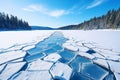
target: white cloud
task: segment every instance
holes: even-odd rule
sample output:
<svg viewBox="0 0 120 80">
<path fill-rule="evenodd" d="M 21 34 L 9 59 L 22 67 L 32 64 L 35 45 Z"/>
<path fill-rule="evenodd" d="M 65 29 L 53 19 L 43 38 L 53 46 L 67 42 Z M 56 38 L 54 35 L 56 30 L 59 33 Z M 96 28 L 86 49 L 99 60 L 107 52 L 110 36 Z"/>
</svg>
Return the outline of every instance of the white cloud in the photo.
<svg viewBox="0 0 120 80">
<path fill-rule="evenodd" d="M 62 9 L 54 10 L 50 10 L 47 8 L 41 5 L 30 5 L 24 8 L 22 8 L 22 10 L 30 12 L 39 12 L 46 15 L 54 17 L 56 17 L 56 18 L 69 13 L 68 11 Z"/>
<path fill-rule="evenodd" d="M 86 7 L 86 9 L 94 8 L 94 7 L 98 6 L 104 2 L 104 0 L 94 0 L 91 4 Z"/>
<path fill-rule="evenodd" d="M 40 11 L 45 11 L 45 8 L 43 6 L 39 5 L 30 5 L 24 8 L 21 8 L 25 11 L 32 12 L 38 11 L 42 12 Z"/>
<path fill-rule="evenodd" d="M 64 15 L 66 13 L 65 10 L 54 10 L 56 11 L 51 11 L 48 15 L 55 17 L 58 17 Z"/>
<path fill-rule="evenodd" d="M 33 10 L 32 9 L 24 8 L 23 9 L 24 11 L 33 12 Z"/>
</svg>

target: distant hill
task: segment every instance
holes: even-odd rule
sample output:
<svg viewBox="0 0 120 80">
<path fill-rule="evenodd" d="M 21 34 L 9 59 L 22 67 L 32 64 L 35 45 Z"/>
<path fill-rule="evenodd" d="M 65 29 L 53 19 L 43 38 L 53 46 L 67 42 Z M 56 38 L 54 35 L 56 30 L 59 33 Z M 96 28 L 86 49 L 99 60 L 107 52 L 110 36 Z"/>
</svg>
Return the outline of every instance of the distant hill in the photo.
<svg viewBox="0 0 120 80">
<path fill-rule="evenodd" d="M 87 21 L 84 21 L 84 22 L 77 25 L 70 25 L 58 28 L 59 29 L 67 30 L 72 29 L 76 29 L 77 30 L 82 29 L 86 30 L 97 29 L 116 29 L 120 28 L 120 8 L 117 10 L 113 10 L 115 9 L 108 11 L 106 15 L 103 15 L 99 17 L 95 17 Z"/>
<path fill-rule="evenodd" d="M 32 30 L 54 30 L 54 28 L 47 27 L 41 26 L 31 26 Z"/>
<path fill-rule="evenodd" d="M 30 30 L 31 28 L 28 23 L 28 22 L 21 20 L 23 19 L 18 19 L 16 16 L 10 15 L 3 13 L 0 12 L 0 31 L 13 30 Z"/>
</svg>

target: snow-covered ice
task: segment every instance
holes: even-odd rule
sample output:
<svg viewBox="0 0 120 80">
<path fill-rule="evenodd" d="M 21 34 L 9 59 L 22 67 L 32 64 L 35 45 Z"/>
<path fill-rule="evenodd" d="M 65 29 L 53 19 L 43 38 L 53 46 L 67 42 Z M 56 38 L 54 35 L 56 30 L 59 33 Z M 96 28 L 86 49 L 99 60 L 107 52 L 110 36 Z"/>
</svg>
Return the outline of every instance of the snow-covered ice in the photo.
<svg viewBox="0 0 120 80">
<path fill-rule="evenodd" d="M 114 74 L 116 78 L 116 80 L 119 80 L 120 78 L 120 74 L 116 73 L 114 73 Z"/>
<path fill-rule="evenodd" d="M 55 62 L 59 60 L 61 57 L 59 54 L 55 53 L 51 54 L 45 57 L 44 60 L 45 61 Z"/>
<path fill-rule="evenodd" d="M 35 45 L 31 45 L 31 46 L 26 47 L 22 49 L 22 50 L 26 51 L 30 49 L 35 47 Z"/>
<path fill-rule="evenodd" d="M 81 56 L 91 59 L 92 59 L 96 58 L 94 56 L 87 53 L 79 52 L 78 54 Z"/>
<path fill-rule="evenodd" d="M 75 38 L 73 39 L 77 41 L 92 42 L 97 43 L 99 46 L 106 49 L 106 48 L 111 49 L 114 51 L 116 51 L 120 52 L 120 48 L 119 50 L 120 44 L 118 44 L 120 40 L 119 34 L 120 36 L 120 31 L 118 30 L 119 31 L 115 30 L 94 30 L 90 31 L 76 30 L 68 30 L 70 31 L 66 30 L 62 30 L 64 31 L 60 31 L 64 34 L 65 37 L 71 38 Z"/>
<path fill-rule="evenodd" d="M 52 62 L 47 62 L 39 59 L 37 60 L 30 63 L 29 62 L 29 66 L 27 70 L 37 70 L 35 71 L 40 70 L 49 70 L 53 64 Z"/>
<path fill-rule="evenodd" d="M 44 31 L 46 30 L 39 31 L 35 30 L 37 31 L 16 31 L 18 32 L 14 31 L 10 31 L 0 32 L 0 39 L 1 37 L 0 41 L 0 45 L 1 43 L 0 49 L 4 49 L 14 45 L 17 44 L 22 44 L 26 43 L 37 42 L 41 41 L 46 38 L 50 36 L 54 31 Z"/>
<path fill-rule="evenodd" d="M 75 72 L 75 68 L 76 69 L 80 72 L 77 73 L 80 78 L 81 74 L 88 77 L 86 78 L 89 78 L 102 79 L 110 75 L 107 73 L 111 72 L 111 73 L 114 77 L 111 78 L 118 80 L 120 79 L 120 47 L 119 40 L 120 42 L 119 34 L 120 36 L 120 31 L 114 30 L 107 31 L 103 30 L 84 31 L 80 30 L 68 30 L 70 31 L 64 30 L 65 31 L 57 30 L 58 31 L 54 30 L 45 31 L 47 30 L 43 30 L 41 31 L 10 31 L 0 32 L 0 61 L 0 80 L 8 80 L 6 79 L 15 80 L 51 80 L 55 78 L 56 79 L 63 79 L 67 80 L 71 79 L 71 75 L 74 75 L 71 73 Z M 85 74 L 82 74 L 81 70 L 79 71 L 78 69 L 82 69 L 80 64 L 84 64 L 82 65 L 89 64 L 96 65 L 99 67 L 97 69 L 104 72 L 105 70 L 105 73 L 98 74 L 102 75 L 99 77 L 93 76 L 97 73 L 93 73 L 95 72 L 94 70 L 92 74 L 90 71 L 90 77 L 85 70 Z M 91 69 L 92 70 L 90 65 L 85 67 L 89 68 L 88 73 Z M 81 62 L 78 64 L 77 60 Z M 51 34 L 53 34 L 52 36 L 51 38 Z M 84 60 L 88 62 L 84 62 L 84 61 Z M 41 44 L 39 43 L 44 42 Z"/>
<path fill-rule="evenodd" d="M 97 53 L 95 54 L 91 54 L 97 58 L 105 59 L 105 58 L 101 53 Z"/>
<path fill-rule="evenodd" d="M 24 57 L 14 60 L 10 61 L 12 62 L 20 62 L 24 61 Z"/>
<path fill-rule="evenodd" d="M 11 63 L 7 64 L 7 65 L 0 75 L 0 80 L 7 80 L 18 71 L 24 66 L 25 62 L 21 62 L 17 63 Z"/>
<path fill-rule="evenodd" d="M 98 64 L 106 68 L 108 68 L 108 65 L 106 60 L 100 59 L 96 59 L 94 60 L 93 61 L 93 62 Z"/>
<path fill-rule="evenodd" d="M 64 49 L 65 48 L 73 51 L 77 51 L 78 50 L 78 46 L 75 45 L 73 41 L 70 41 L 63 44 Z"/>
<path fill-rule="evenodd" d="M 21 72 L 15 76 L 14 76 L 9 80 L 52 80 L 51 76 L 48 71 L 23 71 Z M 16 78 L 16 76 L 17 76 L 17 77 Z"/>
<path fill-rule="evenodd" d="M 72 70 L 68 65 L 58 62 L 55 64 L 54 65 L 51 69 L 50 71 L 52 75 L 54 78 L 55 79 L 59 79 L 57 80 L 61 79 L 60 80 L 62 79 L 65 80 L 63 79 L 68 80 L 69 80 L 72 72 Z"/>
<path fill-rule="evenodd" d="M 21 58 L 25 56 L 26 54 L 26 52 L 20 51 L 10 51 L 12 52 L 8 52 L 0 54 L 0 64 L 2 64 L 9 61 Z"/>
<path fill-rule="evenodd" d="M 0 74 L 4 68 L 6 65 L 7 64 L 2 64 L 4 65 L 0 65 Z"/>
<path fill-rule="evenodd" d="M 110 66 L 110 68 L 113 72 L 120 73 L 120 62 L 118 62 L 108 61 L 108 62 Z"/>
<path fill-rule="evenodd" d="M 87 47 L 79 47 L 79 51 L 81 52 L 85 52 L 89 50 Z"/>
</svg>

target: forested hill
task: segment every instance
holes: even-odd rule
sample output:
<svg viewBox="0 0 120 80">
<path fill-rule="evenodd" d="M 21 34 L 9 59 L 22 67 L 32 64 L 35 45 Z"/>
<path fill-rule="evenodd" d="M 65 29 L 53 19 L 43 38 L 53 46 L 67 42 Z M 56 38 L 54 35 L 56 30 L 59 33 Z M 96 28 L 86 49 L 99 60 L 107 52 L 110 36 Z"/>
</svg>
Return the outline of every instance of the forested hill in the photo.
<svg viewBox="0 0 120 80">
<path fill-rule="evenodd" d="M 79 29 L 77 30 L 82 29 L 86 30 L 97 29 L 116 29 L 120 28 L 120 8 L 117 10 L 113 10 L 115 9 L 108 11 L 106 15 L 103 15 L 99 17 L 95 17 L 87 21 L 84 21 L 83 23 L 76 25 L 71 25 L 58 28 L 61 29 Z"/>
<path fill-rule="evenodd" d="M 28 22 L 21 20 L 23 19 L 18 19 L 16 16 L 10 15 L 3 13 L 0 12 L 0 30 L 30 30 L 31 28 L 28 23 Z"/>
</svg>

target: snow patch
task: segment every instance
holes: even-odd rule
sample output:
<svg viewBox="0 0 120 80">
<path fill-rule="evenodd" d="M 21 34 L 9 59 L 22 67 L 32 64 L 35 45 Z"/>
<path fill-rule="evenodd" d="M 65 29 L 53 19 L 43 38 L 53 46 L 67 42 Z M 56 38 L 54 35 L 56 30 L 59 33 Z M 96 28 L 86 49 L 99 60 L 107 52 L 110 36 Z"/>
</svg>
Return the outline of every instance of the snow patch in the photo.
<svg viewBox="0 0 120 80">
<path fill-rule="evenodd" d="M 59 60 L 61 57 L 59 54 L 55 53 L 51 54 L 45 57 L 44 60 L 45 61 L 55 62 Z"/>
<path fill-rule="evenodd" d="M 20 62 L 18 63 L 13 63 L 7 64 L 7 66 L 0 75 L 0 80 L 8 80 L 11 76 L 17 72 L 24 66 L 25 62 Z"/>
<path fill-rule="evenodd" d="M 79 52 L 85 52 L 89 50 L 87 47 L 79 47 Z"/>
<path fill-rule="evenodd" d="M 108 62 L 110 66 L 110 68 L 113 72 L 120 73 L 120 62 L 118 62 L 108 61 Z"/>
<path fill-rule="evenodd" d="M 54 63 L 44 61 L 39 59 L 37 60 L 30 63 L 29 62 L 29 66 L 27 70 L 49 70 L 53 64 Z"/>
<path fill-rule="evenodd" d="M 59 62 L 57 62 L 51 69 L 50 71 L 54 79 L 61 79 L 62 78 L 66 80 L 69 80 L 72 73 L 72 69 L 67 65 Z"/>
<path fill-rule="evenodd" d="M 94 60 L 93 61 L 93 62 L 102 66 L 108 69 L 108 65 L 106 61 L 107 60 L 100 59 L 96 59 Z"/>
<path fill-rule="evenodd" d="M 63 43 L 63 47 L 69 50 L 76 51 L 78 51 L 78 47 L 77 46 L 73 46 L 73 45 L 69 43 L 65 43 L 64 45 Z"/>
<path fill-rule="evenodd" d="M 25 56 L 26 54 L 26 52 L 20 51 L 10 51 L 12 52 L 8 52 L 0 54 L 0 64 L 7 62 L 11 60 L 17 59 Z"/>
<path fill-rule="evenodd" d="M 7 64 L 2 64 L 4 65 L 0 65 L 0 75 L 2 71 L 5 67 L 6 65 Z"/>
<path fill-rule="evenodd" d="M 92 55 L 87 53 L 81 52 L 77 53 L 81 56 L 91 59 L 92 59 L 96 58 Z"/>
<path fill-rule="evenodd" d="M 114 73 L 114 74 L 116 78 L 116 80 L 120 80 L 120 74 L 116 73 Z"/>
<path fill-rule="evenodd" d="M 23 71 L 16 75 L 18 77 L 15 77 L 15 76 L 10 79 L 11 80 L 52 80 L 51 76 L 48 71 Z"/>
<path fill-rule="evenodd" d="M 35 47 L 35 45 L 30 45 L 32 46 L 28 46 L 22 49 L 22 50 L 26 51 L 30 49 Z"/>
</svg>

